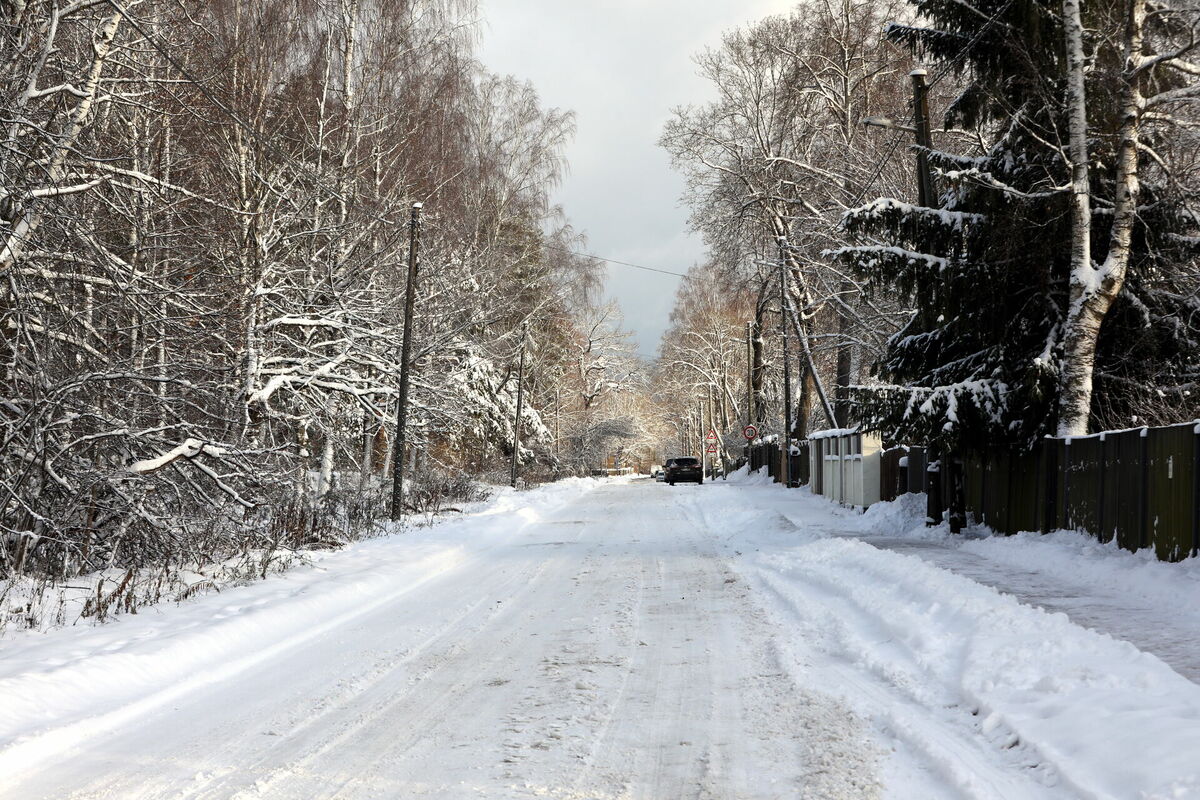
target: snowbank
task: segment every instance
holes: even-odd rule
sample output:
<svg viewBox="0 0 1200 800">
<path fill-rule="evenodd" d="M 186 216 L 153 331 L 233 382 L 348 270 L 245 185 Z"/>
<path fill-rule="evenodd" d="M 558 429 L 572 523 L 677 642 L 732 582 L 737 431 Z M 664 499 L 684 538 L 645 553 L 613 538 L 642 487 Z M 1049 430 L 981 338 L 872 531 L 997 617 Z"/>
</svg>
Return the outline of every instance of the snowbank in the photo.
<svg viewBox="0 0 1200 800">
<path fill-rule="evenodd" d="M 864 534 L 911 539 L 939 540 L 945 545 L 977 556 L 995 564 L 1038 573 L 1048 578 L 1106 588 L 1107 593 L 1156 607 L 1173 616 L 1190 618 L 1200 623 L 1200 558 L 1192 557 L 1176 564 L 1157 560 L 1152 547 L 1135 553 L 1119 548 L 1114 540 L 1105 544 L 1085 532 L 1060 530 L 1049 533 L 1025 532 L 1010 536 L 997 535 L 987 526 L 970 525 L 964 535 L 952 535 L 945 524 L 927 528 L 925 521 L 925 494 L 906 494 L 894 501 L 875 504 L 858 518 L 845 520 L 847 529 Z"/>
<path fill-rule="evenodd" d="M 925 493 L 905 493 L 895 500 L 875 503 L 868 507 L 862 515 L 851 521 L 853 529 L 866 533 L 881 535 L 902 535 L 915 538 L 924 538 L 928 536 L 931 529 L 926 526 L 927 499 Z"/>
<path fill-rule="evenodd" d="M 986 572 L 991 563 L 1017 565 L 1066 584 L 1102 587 L 1105 596 L 1141 600 L 1182 615 L 1200 615 L 1200 558 L 1177 565 L 1156 561 L 1150 553 L 1132 554 L 1075 533 L 985 538 L 951 537 L 946 526 L 925 527 L 925 495 L 911 494 L 858 513 L 835 506 L 804 490 L 750 488 L 715 496 L 705 514 L 743 537 L 735 563 L 766 609 L 786 633 L 781 643 L 785 665 L 801 685 L 820 686 L 871 720 L 899 755 L 892 760 L 902 766 L 915 756 L 955 796 L 1028 799 L 1073 796 L 1111 800 L 1200 798 L 1200 688 L 1159 659 L 1120 639 L 1075 624 L 1063 613 L 1051 613 L 916 556 L 872 546 L 857 536 L 946 540 L 936 544 L 980 555 L 971 561 Z M 888 789 L 897 798 L 928 796 L 914 783 L 899 778 Z"/>
<path fill-rule="evenodd" d="M 1158 561 L 1152 547 L 1133 553 L 1118 547 L 1115 542 L 1103 543 L 1088 534 L 1072 531 L 1057 531 L 1048 534 L 1022 533 L 1012 536 L 990 536 L 960 540 L 959 548 L 997 563 L 1037 571 L 1050 576 L 1106 587 L 1111 592 L 1171 611 L 1175 615 L 1189 617 L 1200 622 L 1200 558 L 1190 558 L 1178 563 Z"/>
<path fill-rule="evenodd" d="M 768 468 L 764 466 L 753 472 L 751 472 L 748 464 L 739 468 L 735 471 L 729 474 L 727 483 L 740 486 L 771 486 L 774 482 L 768 472 Z"/>
<path fill-rule="evenodd" d="M 1195 797 L 1200 781 L 1200 688 L 1155 658 L 1122 641 L 1074 625 L 1064 616 L 1025 606 L 1009 596 L 911 557 L 880 550 L 855 539 L 819 539 L 755 558 L 750 562 L 781 620 L 794 631 L 795 669 L 808 672 L 862 713 L 882 721 L 888 732 L 932 757 L 949 780 L 969 794 L 988 784 L 950 744 L 956 728 L 982 735 L 999 751 L 1010 751 L 1042 785 L 1068 787 L 1081 796 L 1114 799 Z M 929 723 L 930 716 L 943 718 L 945 725 Z M 809 648 L 826 657 L 826 661 L 802 650 Z"/>
</svg>

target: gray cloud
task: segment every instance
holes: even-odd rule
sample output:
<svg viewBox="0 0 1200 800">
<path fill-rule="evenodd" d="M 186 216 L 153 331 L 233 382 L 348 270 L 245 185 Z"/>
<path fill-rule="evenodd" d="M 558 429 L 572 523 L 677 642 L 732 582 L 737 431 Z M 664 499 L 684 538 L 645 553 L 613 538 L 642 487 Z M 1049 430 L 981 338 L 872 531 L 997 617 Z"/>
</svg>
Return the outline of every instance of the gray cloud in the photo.
<svg viewBox="0 0 1200 800">
<path fill-rule="evenodd" d="M 615 0 L 588 3 L 539 0 L 483 0 L 485 24 L 480 58 L 490 69 L 533 81 L 545 105 L 575 110 L 579 133 L 566 154 L 572 168 L 555 196 L 577 228 L 587 231 L 590 250 L 599 255 L 681 273 L 704 255 L 700 239 L 687 231 L 687 211 L 678 205 L 683 186 L 656 142 L 671 107 L 706 101 L 709 87 L 696 76 L 692 56 L 703 48 L 717 45 L 722 31 L 792 7 L 793 0 Z M 668 320 L 678 279 L 610 264 L 607 291 L 620 305 L 642 353 L 652 356 Z"/>
</svg>

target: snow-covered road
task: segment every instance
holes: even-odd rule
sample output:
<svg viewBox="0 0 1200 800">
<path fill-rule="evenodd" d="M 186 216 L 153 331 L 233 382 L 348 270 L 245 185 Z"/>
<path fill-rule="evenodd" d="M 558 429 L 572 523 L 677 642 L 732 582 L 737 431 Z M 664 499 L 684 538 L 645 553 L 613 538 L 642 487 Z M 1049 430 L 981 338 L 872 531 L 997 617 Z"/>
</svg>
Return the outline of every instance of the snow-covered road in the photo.
<svg viewBox="0 0 1200 800">
<path fill-rule="evenodd" d="M 642 480 L 627 482 L 573 481 L 500 497 L 479 513 L 417 533 L 369 541 L 272 580 L 94 627 L 16 638 L 0 645 L 0 798 L 653 798 L 1073 798 L 1200 797 L 1200 689 L 1151 656 L 911 557 L 823 533 L 832 512 L 809 496 L 797 518 L 792 494 L 726 484 L 671 487 Z"/>
</svg>

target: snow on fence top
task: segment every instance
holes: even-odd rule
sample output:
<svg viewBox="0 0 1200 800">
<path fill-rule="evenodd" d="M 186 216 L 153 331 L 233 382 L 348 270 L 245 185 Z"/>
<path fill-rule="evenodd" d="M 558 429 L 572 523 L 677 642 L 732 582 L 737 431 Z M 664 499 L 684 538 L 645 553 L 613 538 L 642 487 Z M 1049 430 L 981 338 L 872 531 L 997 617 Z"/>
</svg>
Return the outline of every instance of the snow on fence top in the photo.
<svg viewBox="0 0 1200 800">
<path fill-rule="evenodd" d="M 1059 437 L 1047 434 L 1044 439 L 1060 439 L 1069 445 L 1073 441 L 1077 440 L 1098 439 L 1102 441 L 1109 435 L 1116 435 L 1140 431 L 1143 437 L 1147 436 L 1150 428 L 1154 427 L 1166 429 L 1188 426 L 1192 426 L 1195 434 L 1200 435 L 1200 419 L 1163 426 L 1137 426 L 1124 429 L 1117 429 L 1098 432 L 1086 435 L 1076 435 Z"/>
<path fill-rule="evenodd" d="M 855 426 L 851 428 L 829 429 L 814 432 L 809 434 L 807 438 L 810 440 L 814 440 L 837 437 L 855 434 L 860 432 L 860 426 Z"/>
</svg>

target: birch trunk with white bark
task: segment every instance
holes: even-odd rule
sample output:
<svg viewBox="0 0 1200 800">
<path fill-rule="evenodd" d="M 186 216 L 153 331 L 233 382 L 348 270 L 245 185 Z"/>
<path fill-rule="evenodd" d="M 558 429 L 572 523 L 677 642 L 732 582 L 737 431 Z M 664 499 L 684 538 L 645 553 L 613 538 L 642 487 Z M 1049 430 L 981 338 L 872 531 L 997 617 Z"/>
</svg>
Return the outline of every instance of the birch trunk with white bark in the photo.
<svg viewBox="0 0 1200 800">
<path fill-rule="evenodd" d="M 1106 315 L 1123 288 L 1128 268 L 1139 193 L 1138 148 L 1144 99 L 1139 88 L 1139 68 L 1141 64 L 1146 10 L 1145 0 L 1129 0 L 1126 24 L 1123 79 L 1120 89 L 1120 123 L 1116 170 L 1116 194 L 1107 254 L 1103 263 L 1097 267 L 1091 264 L 1085 242 L 1073 241 L 1070 305 L 1063 335 L 1062 371 L 1058 407 L 1058 436 L 1087 434 L 1092 402 L 1095 357 L 1100 330 Z M 1076 113 L 1082 115 L 1083 92 L 1081 82 L 1078 93 L 1072 92 L 1072 150 L 1077 136 L 1086 137 L 1086 119 L 1083 131 L 1077 133 Z M 1064 10 L 1074 3 L 1080 57 L 1082 53 L 1082 27 L 1078 23 L 1078 0 L 1064 0 Z M 1074 263 L 1081 248 L 1088 259 L 1086 263 Z M 1072 35 L 1068 22 L 1068 39 Z"/>
</svg>

